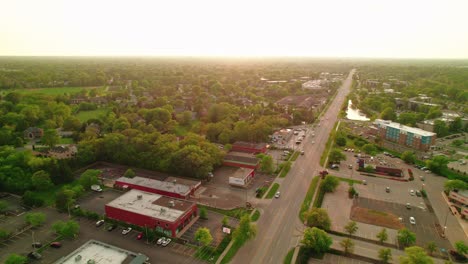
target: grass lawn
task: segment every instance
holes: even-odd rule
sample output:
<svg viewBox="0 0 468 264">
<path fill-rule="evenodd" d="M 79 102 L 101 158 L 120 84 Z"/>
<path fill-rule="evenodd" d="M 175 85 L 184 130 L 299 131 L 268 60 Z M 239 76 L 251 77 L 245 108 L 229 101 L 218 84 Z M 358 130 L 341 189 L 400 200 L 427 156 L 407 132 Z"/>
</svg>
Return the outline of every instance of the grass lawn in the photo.
<svg viewBox="0 0 468 264">
<path fill-rule="evenodd" d="M 334 177 L 340 180 L 340 181 L 347 182 L 351 184 L 362 184 L 362 181 L 358 180 L 351 179 L 347 178 L 338 177 L 336 176 L 332 176 Z"/>
<path fill-rule="evenodd" d="M 295 249 L 296 248 L 291 248 L 293 249 L 290 249 L 284 259 L 283 263 L 286 264 L 291 264 L 291 263 Z"/>
<path fill-rule="evenodd" d="M 74 144 L 74 142 L 73 138 L 60 138 L 59 144 Z"/>
<path fill-rule="evenodd" d="M 13 90 L 16 92 L 25 94 L 38 93 L 49 95 L 62 95 L 65 93 L 71 94 L 75 94 L 78 93 L 84 89 L 94 89 L 97 87 L 52 87 L 50 88 L 45 88 L 25 89 L 21 89 Z"/>
<path fill-rule="evenodd" d="M 81 122 L 85 122 L 93 118 L 97 118 L 101 115 L 105 115 L 111 110 L 108 108 L 97 108 L 99 109 L 88 111 L 80 111 L 76 116 L 80 121 Z"/>
<path fill-rule="evenodd" d="M 232 217 L 239 219 L 245 214 L 250 214 L 251 210 L 248 210 L 244 208 L 238 208 L 230 210 L 225 210 L 211 207 L 203 205 L 198 205 L 199 208 L 205 208 L 208 210 L 216 212 Z"/>
<path fill-rule="evenodd" d="M 297 159 L 300 153 L 300 152 L 297 151 L 295 152 L 294 153 L 291 160 L 294 161 Z"/>
<path fill-rule="evenodd" d="M 313 196 L 314 196 L 317 185 L 319 180 L 319 176 L 317 176 L 313 178 L 311 182 L 305 198 L 301 206 L 301 208 L 299 213 L 299 217 L 303 223 L 305 219 L 304 220 L 303 213 L 306 212 L 310 207 L 310 205 L 312 201 Z"/>
<path fill-rule="evenodd" d="M 260 212 L 257 210 L 255 210 L 255 211 L 251 217 L 251 221 L 254 222 L 255 222 L 259 219 L 260 215 Z"/>
<path fill-rule="evenodd" d="M 281 186 L 277 183 L 274 183 L 272 187 L 270 189 L 267 195 L 266 196 L 267 200 L 268 199 L 274 198 L 273 197 L 279 188 Z"/>
</svg>

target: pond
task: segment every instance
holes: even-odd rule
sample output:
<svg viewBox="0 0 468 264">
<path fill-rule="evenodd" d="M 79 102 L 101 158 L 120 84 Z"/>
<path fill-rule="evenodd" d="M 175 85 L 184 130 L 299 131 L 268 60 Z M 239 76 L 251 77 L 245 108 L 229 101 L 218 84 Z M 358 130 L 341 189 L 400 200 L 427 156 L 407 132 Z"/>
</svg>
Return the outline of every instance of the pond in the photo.
<svg viewBox="0 0 468 264">
<path fill-rule="evenodd" d="M 347 113 L 346 118 L 350 120 L 367 121 L 371 120 L 368 118 L 357 109 L 353 108 L 352 106 L 352 102 L 350 99 L 348 102 L 348 105 L 346 113 Z"/>
</svg>

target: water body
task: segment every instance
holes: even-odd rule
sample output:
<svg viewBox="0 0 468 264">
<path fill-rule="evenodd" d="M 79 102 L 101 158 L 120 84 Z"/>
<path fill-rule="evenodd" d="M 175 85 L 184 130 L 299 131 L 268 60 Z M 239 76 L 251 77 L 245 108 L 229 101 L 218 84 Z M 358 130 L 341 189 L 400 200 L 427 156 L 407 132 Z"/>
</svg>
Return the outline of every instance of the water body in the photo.
<svg viewBox="0 0 468 264">
<path fill-rule="evenodd" d="M 348 102 L 348 105 L 346 113 L 347 113 L 346 118 L 350 120 L 367 121 L 371 120 L 368 118 L 357 109 L 353 109 L 352 106 L 352 102 L 350 99 Z"/>
</svg>

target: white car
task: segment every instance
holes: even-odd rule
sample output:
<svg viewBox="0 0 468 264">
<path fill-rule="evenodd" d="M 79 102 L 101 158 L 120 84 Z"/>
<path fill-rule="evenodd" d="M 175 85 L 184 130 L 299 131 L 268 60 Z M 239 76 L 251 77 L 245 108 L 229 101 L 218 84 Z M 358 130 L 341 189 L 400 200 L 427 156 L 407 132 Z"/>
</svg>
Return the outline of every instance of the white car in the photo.
<svg viewBox="0 0 468 264">
<path fill-rule="evenodd" d="M 170 237 L 169 239 L 168 237 L 163 243 L 162 241 L 162 246 L 164 246 L 164 247 L 168 245 L 171 241 Z"/>
<path fill-rule="evenodd" d="M 166 238 L 164 237 L 162 237 L 157 240 L 157 245 L 160 245 L 166 241 Z"/>
<path fill-rule="evenodd" d="M 414 217 L 410 217 L 409 220 L 411 224 L 415 225 L 416 223 L 416 222 Z"/>
<path fill-rule="evenodd" d="M 415 195 L 415 191 L 414 190 L 410 190 L 410 195 L 413 196 Z"/>
<path fill-rule="evenodd" d="M 126 235 L 131 232 L 132 228 L 130 227 L 127 228 L 122 231 L 122 235 Z"/>
<path fill-rule="evenodd" d="M 280 196 L 280 192 L 278 191 L 277 193 L 276 191 L 275 198 L 279 198 Z"/>
</svg>

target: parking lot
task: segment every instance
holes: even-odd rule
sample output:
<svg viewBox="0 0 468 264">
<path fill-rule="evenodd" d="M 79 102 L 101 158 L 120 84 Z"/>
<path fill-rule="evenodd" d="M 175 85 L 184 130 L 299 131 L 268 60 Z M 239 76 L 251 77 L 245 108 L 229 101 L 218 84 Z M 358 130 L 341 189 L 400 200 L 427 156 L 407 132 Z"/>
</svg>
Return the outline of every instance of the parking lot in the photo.
<svg viewBox="0 0 468 264">
<path fill-rule="evenodd" d="M 319 259 L 311 258 L 309 259 L 308 264 L 366 264 L 371 262 L 367 262 L 360 260 L 358 260 L 337 255 L 327 253 L 327 254 L 324 255 L 323 259 Z"/>
<path fill-rule="evenodd" d="M 105 189 L 101 192 L 88 192 L 84 197 L 80 198 L 77 202 L 83 209 L 97 213 L 101 215 L 105 215 L 105 205 L 123 194 L 123 192 L 118 190 L 112 189 Z"/>
</svg>

